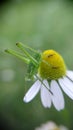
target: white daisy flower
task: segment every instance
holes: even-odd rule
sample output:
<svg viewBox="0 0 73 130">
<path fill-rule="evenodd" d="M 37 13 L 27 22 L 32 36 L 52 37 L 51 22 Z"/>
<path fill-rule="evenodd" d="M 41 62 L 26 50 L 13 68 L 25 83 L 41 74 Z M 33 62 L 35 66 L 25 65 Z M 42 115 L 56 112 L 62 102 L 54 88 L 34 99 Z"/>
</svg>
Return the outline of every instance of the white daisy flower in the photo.
<svg viewBox="0 0 73 130">
<path fill-rule="evenodd" d="M 52 121 L 49 121 L 43 124 L 40 124 L 42 125 L 34 129 L 37 130 L 68 130 L 68 128 L 62 125 L 59 126 Z"/>
<path fill-rule="evenodd" d="M 71 71 L 67 71 L 66 76 L 62 77 L 64 78 L 60 78 L 56 81 L 54 80 L 50 81 L 50 85 L 46 79 L 44 80 L 43 80 L 42 84 L 40 80 L 38 80 L 33 84 L 24 97 L 24 102 L 28 102 L 27 103 L 31 101 L 37 94 L 40 90 L 40 95 L 42 103 L 45 108 L 50 108 L 52 103 L 53 103 L 53 104 L 58 111 L 64 108 L 64 98 L 62 92 L 60 88 L 61 87 L 66 94 L 72 99 L 73 99 L 73 72 Z"/>
<path fill-rule="evenodd" d="M 73 99 L 73 72 L 68 70 L 66 70 L 66 67 L 64 62 L 61 56 L 56 52 L 52 50 L 48 51 L 45 51 L 43 54 L 42 59 L 43 59 L 41 63 L 40 62 L 40 66 L 38 72 L 40 76 L 41 77 L 36 76 L 38 77 L 37 80 L 31 87 L 25 95 L 23 99 L 26 103 L 30 102 L 37 94 L 40 90 L 40 95 L 41 101 L 44 107 L 46 108 L 50 108 L 52 104 L 53 104 L 55 108 L 59 111 L 63 109 L 65 104 L 64 102 L 64 98 L 61 90 L 61 87 L 63 91 L 72 99 Z M 47 64 L 46 62 L 47 60 Z"/>
<path fill-rule="evenodd" d="M 25 63 L 29 65 L 28 70 L 28 76 L 26 77 L 33 78 L 35 75 L 37 80 L 35 82 L 28 91 L 25 95 L 23 100 L 26 102 L 26 103 L 31 101 L 37 94 L 40 90 L 40 95 L 42 103 L 45 108 L 50 108 L 51 106 L 51 104 L 53 104 L 55 108 L 59 111 L 63 109 L 64 107 L 64 98 L 61 89 L 72 99 L 73 99 L 73 71 L 71 71 L 67 70 L 66 66 L 63 59 L 60 54 L 53 50 L 47 50 L 45 51 L 41 54 L 35 50 L 27 46 L 22 44 L 23 43 L 16 43 L 17 47 L 19 47 L 24 53 L 24 57 L 21 53 L 8 49 L 4 51 L 15 56 L 19 58 L 25 62 Z M 30 53 L 25 49 L 27 49 L 32 52 L 32 55 L 30 55 Z"/>
</svg>

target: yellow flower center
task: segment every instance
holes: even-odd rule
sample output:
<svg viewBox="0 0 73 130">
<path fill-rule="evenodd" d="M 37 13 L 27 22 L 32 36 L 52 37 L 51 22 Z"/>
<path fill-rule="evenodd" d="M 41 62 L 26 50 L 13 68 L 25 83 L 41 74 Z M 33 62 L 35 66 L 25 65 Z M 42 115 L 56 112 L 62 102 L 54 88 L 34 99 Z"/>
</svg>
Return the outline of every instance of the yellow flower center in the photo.
<svg viewBox="0 0 73 130">
<path fill-rule="evenodd" d="M 55 80 L 62 77 L 66 74 L 66 66 L 63 59 L 60 54 L 59 55 L 56 51 L 52 50 L 47 50 L 43 52 L 41 58 L 42 56 L 42 60 L 39 67 L 38 72 L 40 76 L 44 79 L 46 79 L 46 78 L 51 80 L 55 79 Z"/>
</svg>

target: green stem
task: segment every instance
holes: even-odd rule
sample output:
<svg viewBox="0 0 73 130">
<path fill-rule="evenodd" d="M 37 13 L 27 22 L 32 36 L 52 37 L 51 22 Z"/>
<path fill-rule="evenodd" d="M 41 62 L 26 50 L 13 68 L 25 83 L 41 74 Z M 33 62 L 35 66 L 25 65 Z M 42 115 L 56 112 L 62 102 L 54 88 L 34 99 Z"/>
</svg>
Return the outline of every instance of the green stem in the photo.
<svg viewBox="0 0 73 130">
<path fill-rule="evenodd" d="M 26 47 L 21 43 L 16 43 L 16 44 L 24 53 L 33 63 L 36 67 L 39 65 L 37 61 L 26 51 L 23 47 Z M 29 46 L 29 48 L 30 48 L 30 47 Z"/>
<path fill-rule="evenodd" d="M 31 63 L 30 62 L 30 59 L 26 58 L 22 56 L 21 55 L 21 54 L 17 52 L 10 49 L 8 49 L 4 51 L 15 56 L 19 58 L 25 62 L 27 64 Z"/>
</svg>

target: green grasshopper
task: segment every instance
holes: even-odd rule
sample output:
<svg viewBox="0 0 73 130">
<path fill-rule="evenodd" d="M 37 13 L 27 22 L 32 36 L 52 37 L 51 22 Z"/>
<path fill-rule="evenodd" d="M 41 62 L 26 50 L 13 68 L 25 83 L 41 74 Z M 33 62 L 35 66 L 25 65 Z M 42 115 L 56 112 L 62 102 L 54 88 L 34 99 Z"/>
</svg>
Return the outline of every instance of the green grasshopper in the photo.
<svg viewBox="0 0 73 130">
<path fill-rule="evenodd" d="M 41 59 L 41 53 L 40 53 L 37 51 L 28 46 L 23 44 L 19 42 L 20 43 L 16 43 L 16 45 L 23 53 L 22 54 L 16 51 L 9 49 L 7 49 L 4 51 L 15 56 L 21 59 L 22 60 L 28 65 L 26 77 L 25 79 L 30 80 L 28 79 L 32 79 L 35 77 L 33 76 L 37 74 L 37 72 Z"/>
</svg>

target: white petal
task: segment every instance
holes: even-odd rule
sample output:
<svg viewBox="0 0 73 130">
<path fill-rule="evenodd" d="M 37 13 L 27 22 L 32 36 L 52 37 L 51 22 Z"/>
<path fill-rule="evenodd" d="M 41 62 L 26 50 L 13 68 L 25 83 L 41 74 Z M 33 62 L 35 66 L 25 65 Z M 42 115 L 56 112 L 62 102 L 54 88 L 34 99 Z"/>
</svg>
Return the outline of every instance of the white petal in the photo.
<svg viewBox="0 0 73 130">
<path fill-rule="evenodd" d="M 41 83 L 39 80 L 37 80 L 28 91 L 24 97 L 23 100 L 25 102 L 29 102 L 36 96 L 40 89 Z"/>
<path fill-rule="evenodd" d="M 64 98 L 61 90 L 60 89 L 59 85 L 58 84 L 55 80 L 52 80 L 50 86 L 51 84 L 51 90 L 53 94 L 51 94 L 51 96 L 53 103 L 55 107 L 58 111 L 64 108 Z"/>
<path fill-rule="evenodd" d="M 72 80 L 73 80 L 73 71 L 70 71 L 68 70 L 66 75 Z"/>
<path fill-rule="evenodd" d="M 41 86 L 41 100 L 44 107 L 51 107 L 51 97 L 50 97 L 50 93 L 49 90 L 47 88 L 49 88 L 49 85 L 48 83 L 47 80 L 45 80 L 43 82 L 46 85 L 46 87 L 42 84 L 42 86 Z M 46 88 L 46 87 L 48 87 Z"/>
<path fill-rule="evenodd" d="M 68 78 L 64 77 L 63 79 L 59 79 L 59 82 L 64 92 L 72 99 L 73 99 L 73 84 Z"/>
</svg>

